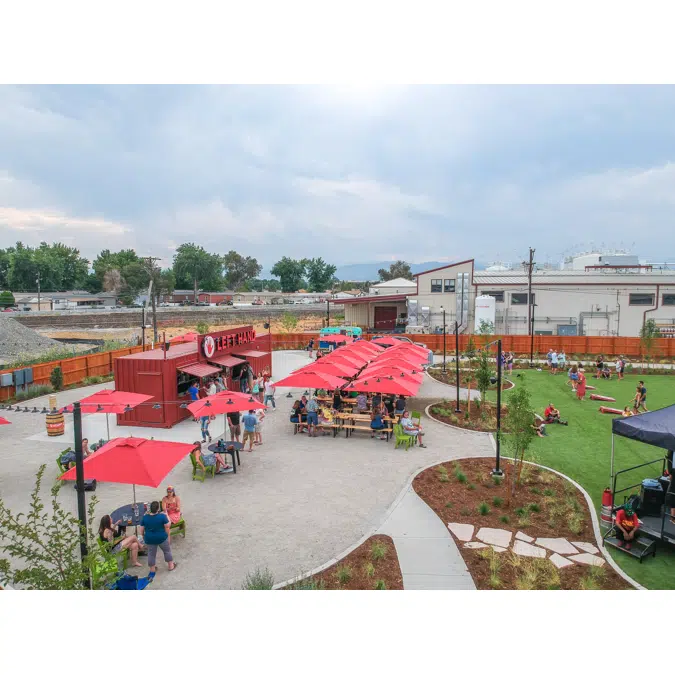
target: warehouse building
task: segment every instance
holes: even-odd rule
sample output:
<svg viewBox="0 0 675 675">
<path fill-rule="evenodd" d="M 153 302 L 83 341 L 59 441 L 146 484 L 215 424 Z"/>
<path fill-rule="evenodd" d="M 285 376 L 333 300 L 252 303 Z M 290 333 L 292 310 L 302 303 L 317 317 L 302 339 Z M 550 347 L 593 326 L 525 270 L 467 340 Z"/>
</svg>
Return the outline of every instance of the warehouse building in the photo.
<svg viewBox="0 0 675 675">
<path fill-rule="evenodd" d="M 528 334 L 528 321 L 532 321 L 535 335 L 573 335 L 637 337 L 646 319 L 653 319 L 664 336 L 675 336 L 675 270 L 657 266 L 624 263 L 598 264 L 601 260 L 592 259 L 580 269 L 578 265 L 563 269 L 535 269 L 532 275 L 532 292 L 528 308 L 528 275 L 526 270 L 492 269 L 475 271 L 473 259 L 443 266 L 415 275 L 416 287 L 389 295 L 382 294 L 344 300 L 345 322 L 372 332 L 391 331 L 417 333 L 442 333 L 444 319 L 447 330 L 454 330 L 455 319 L 459 321 L 463 333 L 477 332 L 481 320 L 493 324 L 495 334 Z"/>
</svg>

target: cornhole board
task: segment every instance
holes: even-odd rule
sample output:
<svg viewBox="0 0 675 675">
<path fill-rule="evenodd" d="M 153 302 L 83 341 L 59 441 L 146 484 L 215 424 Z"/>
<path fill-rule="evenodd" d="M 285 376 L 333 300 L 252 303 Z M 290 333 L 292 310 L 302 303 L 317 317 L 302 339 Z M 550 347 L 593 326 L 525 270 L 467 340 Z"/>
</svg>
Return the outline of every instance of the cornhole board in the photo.
<svg viewBox="0 0 675 675">
<path fill-rule="evenodd" d="M 622 414 L 622 411 L 618 409 L 606 407 L 604 406 L 600 406 L 599 411 L 602 413 L 611 414 L 615 414 L 619 415 Z"/>
<path fill-rule="evenodd" d="M 591 394 L 590 396 L 590 400 L 605 401 L 611 402 L 615 402 L 616 400 L 615 398 L 601 395 Z"/>
</svg>

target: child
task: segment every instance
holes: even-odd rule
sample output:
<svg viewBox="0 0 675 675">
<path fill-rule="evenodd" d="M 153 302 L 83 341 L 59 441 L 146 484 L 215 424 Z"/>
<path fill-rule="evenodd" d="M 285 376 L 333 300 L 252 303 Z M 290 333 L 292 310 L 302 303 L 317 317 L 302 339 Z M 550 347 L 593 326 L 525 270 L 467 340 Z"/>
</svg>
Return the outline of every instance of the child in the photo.
<svg viewBox="0 0 675 675">
<path fill-rule="evenodd" d="M 374 408 L 371 414 L 371 421 L 370 425 L 371 429 L 371 438 L 375 438 L 375 432 L 378 431 L 380 440 L 385 440 L 386 436 L 383 431 L 385 427 L 381 412 L 379 408 Z"/>
<path fill-rule="evenodd" d="M 629 406 L 626 406 L 623 411 L 622 413 L 622 417 L 627 417 L 634 416 L 634 413 L 631 411 Z"/>
<path fill-rule="evenodd" d="M 254 441 L 256 445 L 262 445 L 262 422 L 265 418 L 265 414 L 263 409 L 259 409 L 254 412 L 257 421 L 255 426 L 254 435 Z"/>
</svg>

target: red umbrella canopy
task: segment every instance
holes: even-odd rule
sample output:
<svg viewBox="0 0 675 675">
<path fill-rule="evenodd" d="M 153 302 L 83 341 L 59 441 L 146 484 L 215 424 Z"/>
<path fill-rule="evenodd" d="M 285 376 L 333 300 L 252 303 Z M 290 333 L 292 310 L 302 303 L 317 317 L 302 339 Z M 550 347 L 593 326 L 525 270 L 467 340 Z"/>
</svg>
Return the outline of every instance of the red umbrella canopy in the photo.
<svg viewBox="0 0 675 675">
<path fill-rule="evenodd" d="M 193 342 L 197 342 L 199 337 L 199 333 L 195 332 L 188 332 L 181 335 L 176 336 L 170 340 L 170 344 L 176 344 Z"/>
<path fill-rule="evenodd" d="M 154 398 L 152 395 L 148 395 L 114 390 L 103 389 L 90 396 L 80 400 L 81 408 L 83 413 L 99 413 L 122 414 Z M 73 412 L 73 404 L 63 407 L 62 412 Z"/>
<path fill-rule="evenodd" d="M 409 359 L 402 356 L 397 358 L 392 356 L 387 358 L 383 355 L 382 357 L 377 359 L 371 363 L 370 368 L 376 365 L 381 366 L 385 366 L 399 368 L 410 371 L 416 370 L 417 371 L 421 371 L 422 369 L 420 365 Z"/>
<path fill-rule="evenodd" d="M 6 419 L 7 418 L 1 417 L 0 418 L 0 425 L 7 425 L 12 423 Z"/>
<path fill-rule="evenodd" d="M 402 381 L 402 378 L 394 378 L 390 376 L 382 377 L 373 376 L 371 377 L 363 377 L 351 383 L 344 388 L 344 391 L 352 391 L 399 395 L 410 396 L 415 396 L 419 388 L 420 384 L 410 380 Z"/>
<path fill-rule="evenodd" d="M 379 353 L 385 350 L 385 347 L 376 343 L 364 340 L 359 340 L 354 343 L 360 347 L 364 347 L 374 353 Z"/>
<path fill-rule="evenodd" d="M 227 391 L 223 391 L 214 395 L 208 396 L 192 403 L 188 405 L 188 410 L 196 417 L 224 414 L 266 408 L 264 404 L 255 399 L 249 394 L 243 394 L 239 392 Z"/>
<path fill-rule="evenodd" d="M 359 343 L 355 343 L 347 346 L 343 349 L 348 353 L 358 355 L 365 359 L 370 360 L 376 358 L 379 353 L 374 352 L 365 347 L 361 347 Z"/>
<path fill-rule="evenodd" d="M 295 372 L 299 372 L 306 371 L 332 375 L 338 377 L 353 377 L 358 372 L 358 368 L 337 363 L 324 363 L 322 359 L 315 363 L 311 363 Z"/>
<path fill-rule="evenodd" d="M 299 370 L 275 383 L 275 387 L 290 387 L 320 389 L 333 389 L 342 387 L 345 383 L 344 379 L 330 374 L 318 372 L 313 372 L 309 370 Z"/>
<path fill-rule="evenodd" d="M 423 359 L 425 363 L 428 358 L 429 350 L 420 346 L 408 343 L 401 343 L 401 344 L 392 346 L 388 351 L 391 352 L 401 352 L 411 354 L 413 354 Z"/>
<path fill-rule="evenodd" d="M 373 366 L 365 370 L 361 374 L 361 378 L 370 377 L 385 377 L 392 376 L 396 379 L 399 379 L 411 381 L 421 384 L 424 376 L 421 372 L 412 373 L 411 371 L 401 369 L 389 366 Z"/>
<path fill-rule="evenodd" d="M 322 358 L 319 362 L 324 363 L 337 363 L 353 367 L 359 369 L 363 367 L 368 361 L 361 355 L 354 353 L 342 352 L 338 351 Z"/>
<path fill-rule="evenodd" d="M 422 356 L 412 351 L 400 349 L 395 350 L 389 350 L 378 357 L 378 360 L 391 359 L 402 359 L 420 365 L 426 364 L 428 360 L 428 356 Z"/>
<path fill-rule="evenodd" d="M 113 439 L 83 461 L 84 479 L 95 479 L 99 481 L 125 484 L 142 485 L 155 488 L 159 485 L 170 471 L 194 448 L 194 444 L 129 437 Z M 73 467 L 60 476 L 60 480 L 76 480 L 76 468 Z"/>
</svg>

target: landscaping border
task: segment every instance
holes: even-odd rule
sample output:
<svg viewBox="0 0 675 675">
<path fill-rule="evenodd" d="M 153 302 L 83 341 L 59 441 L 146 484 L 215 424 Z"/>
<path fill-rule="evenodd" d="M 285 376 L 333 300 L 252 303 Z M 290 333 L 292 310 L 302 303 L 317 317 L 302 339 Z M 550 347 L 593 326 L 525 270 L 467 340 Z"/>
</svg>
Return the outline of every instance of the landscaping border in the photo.
<svg viewBox="0 0 675 675">
<path fill-rule="evenodd" d="M 440 401 L 433 403 L 429 404 L 425 409 L 425 413 L 429 419 L 437 423 L 448 427 L 455 430 L 462 432 L 474 434 L 478 434 L 491 435 L 495 433 L 494 431 L 482 431 L 470 429 L 466 429 L 462 427 L 456 426 L 446 422 L 444 422 L 433 417 L 429 413 L 429 409 L 434 406 L 438 405 Z"/>
<path fill-rule="evenodd" d="M 450 387 L 456 391 L 456 385 L 451 385 L 447 383 L 443 382 L 432 376 L 429 372 L 429 368 L 435 367 L 435 363 L 434 366 L 428 366 L 425 371 L 428 376 L 435 382 L 442 385 Z M 507 389 L 503 389 L 502 392 L 509 391 L 516 387 L 516 383 L 509 379 L 504 377 L 502 377 L 503 382 L 508 382 L 512 385 Z M 465 369 L 460 368 L 460 371 L 463 370 L 467 371 L 471 369 Z M 467 389 L 466 387 L 460 386 L 460 389 Z M 477 391 L 474 387 L 472 391 Z"/>
</svg>

